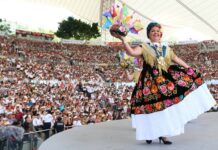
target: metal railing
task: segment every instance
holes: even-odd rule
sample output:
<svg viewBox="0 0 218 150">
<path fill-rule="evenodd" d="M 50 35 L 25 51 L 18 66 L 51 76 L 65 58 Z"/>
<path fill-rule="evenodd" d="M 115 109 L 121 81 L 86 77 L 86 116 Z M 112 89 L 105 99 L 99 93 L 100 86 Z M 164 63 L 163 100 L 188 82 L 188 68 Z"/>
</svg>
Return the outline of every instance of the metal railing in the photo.
<svg viewBox="0 0 218 150">
<path fill-rule="evenodd" d="M 57 134 L 53 128 L 49 129 L 43 130 L 38 131 L 30 132 L 24 134 L 22 141 L 16 141 L 15 139 L 11 138 L 6 138 L 0 137 L 0 150 L 37 150 L 39 147 L 44 141 L 50 137 L 55 134 Z M 75 126 L 65 126 L 65 130 L 67 130 L 74 127 Z M 46 137 L 46 132 L 49 132 L 49 137 L 47 138 Z"/>
</svg>

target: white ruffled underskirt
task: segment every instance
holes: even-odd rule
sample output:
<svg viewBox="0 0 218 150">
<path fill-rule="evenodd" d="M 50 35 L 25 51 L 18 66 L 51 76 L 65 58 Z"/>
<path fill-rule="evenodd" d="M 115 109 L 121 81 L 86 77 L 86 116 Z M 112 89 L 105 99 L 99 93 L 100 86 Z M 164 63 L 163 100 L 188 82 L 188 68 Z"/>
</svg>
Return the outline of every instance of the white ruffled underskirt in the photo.
<svg viewBox="0 0 218 150">
<path fill-rule="evenodd" d="M 136 129 L 136 128 L 135 115 L 133 114 L 131 114 L 131 118 L 132 122 L 131 120 L 132 126 L 132 128 Z"/>
<path fill-rule="evenodd" d="M 168 137 L 175 136 L 184 133 L 184 127 L 187 122 L 191 120 L 195 119 L 201 114 L 207 111 L 216 104 L 216 102 L 208 89 L 206 84 L 203 84 L 184 98 L 183 101 L 166 109 L 165 110 L 149 114 L 146 114 L 132 115 L 132 127 L 137 129 L 136 130 L 136 140 L 152 140 L 156 139 L 161 136 Z"/>
</svg>

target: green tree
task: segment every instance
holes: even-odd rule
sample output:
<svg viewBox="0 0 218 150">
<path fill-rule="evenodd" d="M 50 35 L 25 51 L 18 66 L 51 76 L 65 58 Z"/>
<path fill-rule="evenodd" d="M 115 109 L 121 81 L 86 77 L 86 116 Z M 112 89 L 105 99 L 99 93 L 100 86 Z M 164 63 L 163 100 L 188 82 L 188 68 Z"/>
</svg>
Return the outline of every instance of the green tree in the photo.
<svg viewBox="0 0 218 150">
<path fill-rule="evenodd" d="M 11 32 L 11 28 L 9 24 L 4 20 L 0 19 L 0 31 L 7 33 L 5 34 L 10 34 Z"/>
<path fill-rule="evenodd" d="M 68 19 L 63 21 L 59 23 L 59 26 L 57 32 L 56 31 L 55 35 L 61 38 L 63 38 L 68 39 L 73 38 L 77 40 L 90 40 L 92 38 L 96 38 L 100 36 L 100 34 L 98 28 L 98 23 L 93 23 L 92 25 L 86 24 L 88 23 L 83 22 L 80 20 L 75 19 L 71 17 L 68 17 Z"/>
<path fill-rule="evenodd" d="M 91 31 L 92 34 L 94 38 L 96 38 L 100 36 L 100 33 L 98 29 L 98 23 L 93 23 L 90 31 Z M 96 32 L 97 31 L 99 32 Z"/>
</svg>

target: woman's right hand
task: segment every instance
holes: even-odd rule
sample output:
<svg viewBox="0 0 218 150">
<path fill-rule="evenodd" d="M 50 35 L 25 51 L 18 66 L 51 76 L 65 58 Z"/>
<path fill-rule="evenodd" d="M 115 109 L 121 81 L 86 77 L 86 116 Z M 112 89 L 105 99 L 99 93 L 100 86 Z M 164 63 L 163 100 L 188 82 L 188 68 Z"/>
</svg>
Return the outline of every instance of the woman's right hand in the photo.
<svg viewBox="0 0 218 150">
<path fill-rule="evenodd" d="M 111 35 L 121 40 L 122 41 L 124 41 L 124 37 L 119 34 L 115 32 L 112 32 Z"/>
</svg>

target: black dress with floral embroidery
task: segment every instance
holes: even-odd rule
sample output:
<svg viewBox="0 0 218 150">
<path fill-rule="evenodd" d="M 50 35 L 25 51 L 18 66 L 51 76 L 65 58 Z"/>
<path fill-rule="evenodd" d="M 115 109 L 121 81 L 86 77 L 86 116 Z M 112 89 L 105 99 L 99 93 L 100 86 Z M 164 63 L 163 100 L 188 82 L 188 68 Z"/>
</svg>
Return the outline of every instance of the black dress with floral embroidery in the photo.
<svg viewBox="0 0 218 150">
<path fill-rule="evenodd" d="M 170 65 L 167 70 L 159 70 L 158 67 L 154 66 L 153 67 L 144 60 L 143 68 L 138 81 L 133 91 L 131 99 L 131 114 L 147 114 L 163 110 L 171 106 L 179 103 L 191 92 L 204 83 L 199 72 L 191 68 L 187 69 L 176 65 Z"/>
</svg>

